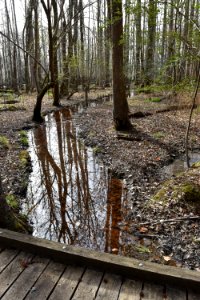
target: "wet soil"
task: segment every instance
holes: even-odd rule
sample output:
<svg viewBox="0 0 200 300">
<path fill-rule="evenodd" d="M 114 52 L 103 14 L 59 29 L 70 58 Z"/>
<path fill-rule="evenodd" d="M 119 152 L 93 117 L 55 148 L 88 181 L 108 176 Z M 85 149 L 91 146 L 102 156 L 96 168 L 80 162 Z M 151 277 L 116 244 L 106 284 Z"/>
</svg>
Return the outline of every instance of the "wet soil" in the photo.
<svg viewBox="0 0 200 300">
<path fill-rule="evenodd" d="M 125 132 L 115 133 L 112 122 L 112 103 L 105 103 L 96 107 L 91 107 L 81 113 L 76 119 L 76 123 L 79 129 L 79 136 L 86 144 L 93 148 L 95 153 L 108 167 L 110 172 L 123 180 L 124 190 L 127 191 L 126 214 L 121 222 L 116 223 L 116 229 L 126 232 L 126 240 L 123 244 L 122 254 L 138 258 L 171 265 L 186 267 L 200 271 L 200 220 L 191 217 L 196 216 L 196 212 L 184 210 L 180 205 L 170 203 L 164 210 L 162 204 L 152 207 L 148 202 L 158 190 L 162 184 L 170 175 L 165 172 L 163 168 L 173 162 L 175 158 L 184 157 L 184 141 L 189 113 L 188 109 L 156 113 L 157 110 L 164 110 L 174 103 L 170 100 L 165 99 L 158 103 L 149 102 L 144 95 L 129 99 L 129 103 L 131 112 L 143 112 L 144 118 L 132 118 L 133 128 L 132 132 Z M 25 197 L 27 182 L 27 169 L 22 166 L 19 159 L 19 153 L 26 147 L 20 143 L 20 130 L 30 128 L 35 125 L 31 123 L 32 110 L 35 101 L 35 97 L 29 97 L 16 104 L 17 110 L 0 110 L 0 135 L 6 136 L 9 141 L 9 147 L 0 147 L 0 167 L 4 190 L 6 194 L 16 194 L 21 200 Z M 189 145 L 191 150 L 200 151 L 200 121 L 198 107 L 193 114 Z M 43 104 L 43 110 L 47 112 L 52 111 L 51 99 L 46 98 Z M 76 96 L 68 102 L 63 101 L 67 106 L 80 101 Z M 151 112 L 150 116 L 144 112 Z"/>
<path fill-rule="evenodd" d="M 181 266 L 196 270 L 200 270 L 200 248 L 199 244 L 200 236 L 200 226 L 199 213 L 192 209 L 185 209 L 184 204 L 174 202 L 169 196 L 169 201 L 168 205 L 163 207 L 161 200 L 160 205 L 149 205 L 150 201 L 153 196 L 162 186 L 166 179 L 173 178 L 175 174 L 167 172 L 165 167 L 173 163 L 176 159 L 180 157 L 185 160 L 184 154 L 185 134 L 188 122 L 189 109 L 174 110 L 170 111 L 170 106 L 174 102 L 165 100 L 158 103 L 147 102 L 145 95 L 129 99 L 130 108 L 132 113 L 141 112 L 144 117 L 138 118 L 131 118 L 134 128 L 132 132 L 124 132 L 116 133 L 113 127 L 112 120 L 112 107 L 110 102 L 96 108 L 89 108 L 77 121 L 80 127 L 80 135 L 84 140 L 86 144 L 94 148 L 100 158 L 109 166 L 110 172 L 117 175 L 119 178 L 123 178 L 124 186 L 127 190 L 128 201 L 126 202 L 128 213 L 123 219 L 123 223 L 118 224 L 119 228 L 129 233 L 126 239 L 126 246 L 124 246 L 124 254 L 135 257 L 175 266 Z M 200 129 L 199 109 L 194 111 L 191 127 L 189 146 L 192 151 L 200 151 Z M 200 170 L 196 172 L 200 177 Z M 151 115 L 145 113 L 151 111 Z M 197 219 L 192 218 L 197 215 Z M 180 220 L 181 216 L 185 220 Z M 164 111 L 159 114 L 158 111 Z"/>
</svg>

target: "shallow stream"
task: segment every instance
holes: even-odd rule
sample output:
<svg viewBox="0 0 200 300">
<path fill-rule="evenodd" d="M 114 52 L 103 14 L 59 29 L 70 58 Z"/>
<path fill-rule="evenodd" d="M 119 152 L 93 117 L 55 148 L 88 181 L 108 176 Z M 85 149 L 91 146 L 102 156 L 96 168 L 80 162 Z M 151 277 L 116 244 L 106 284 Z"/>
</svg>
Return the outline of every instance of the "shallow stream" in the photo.
<svg viewBox="0 0 200 300">
<path fill-rule="evenodd" d="M 32 162 L 32 173 L 30 174 L 26 200 L 23 206 L 24 213 L 28 214 L 29 219 L 33 229 L 33 235 L 39 237 L 60 242 L 110 253 L 134 256 L 143 259 L 157 252 L 158 243 L 157 239 L 136 230 L 131 230 L 131 223 L 127 222 L 130 212 L 129 193 L 128 189 L 123 187 L 123 182 L 112 175 L 109 170 L 96 156 L 94 149 L 85 146 L 83 142 L 78 138 L 78 127 L 75 120 L 78 116 L 85 109 L 82 104 L 74 108 L 65 108 L 59 111 L 53 112 L 45 117 L 45 123 L 39 127 L 29 132 L 29 151 Z M 175 160 L 174 163 L 166 167 L 163 171 L 167 177 L 170 177 L 178 172 L 184 171 L 185 165 L 183 160 Z M 195 154 L 191 158 L 191 163 L 200 160 L 200 156 Z M 90 106 L 96 106 L 96 102 L 92 102 Z"/>
<path fill-rule="evenodd" d="M 108 252 L 118 253 L 122 244 L 123 235 L 118 228 L 118 223 L 123 221 L 123 215 L 126 214 L 126 192 L 123 188 L 122 181 L 111 176 L 108 169 L 98 160 L 94 153 L 93 149 L 86 147 L 81 140 L 77 138 L 77 127 L 75 126 L 74 117 L 83 109 L 79 106 L 75 112 L 67 108 L 47 115 L 45 119 L 45 123 L 38 128 L 33 130 L 29 134 L 29 150 L 32 162 L 32 172 L 30 175 L 26 203 L 24 203 L 24 211 L 28 213 L 29 219 L 33 228 L 33 235 L 39 237 L 61 242 Z"/>
</svg>

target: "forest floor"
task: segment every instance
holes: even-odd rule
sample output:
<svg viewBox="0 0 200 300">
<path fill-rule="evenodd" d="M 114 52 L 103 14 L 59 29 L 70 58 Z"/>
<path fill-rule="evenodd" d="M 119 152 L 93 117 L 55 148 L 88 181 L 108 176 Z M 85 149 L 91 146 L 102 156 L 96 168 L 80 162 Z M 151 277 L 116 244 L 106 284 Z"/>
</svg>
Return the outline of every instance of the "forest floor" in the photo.
<svg viewBox="0 0 200 300">
<path fill-rule="evenodd" d="M 178 99 L 171 98 L 166 94 L 160 98 L 156 95 L 146 95 L 142 94 L 130 98 L 129 103 L 133 126 L 132 132 L 116 132 L 113 127 L 112 120 L 112 103 L 108 101 L 100 104 L 96 107 L 89 107 L 75 120 L 81 128 L 80 136 L 84 139 L 86 144 L 94 148 L 99 158 L 103 160 L 113 175 L 123 179 L 124 185 L 124 192 L 128 191 L 126 205 L 122 210 L 122 214 L 126 211 L 124 222 L 118 225 L 120 230 L 128 232 L 124 254 L 133 257 L 176 266 L 181 266 L 200 271 L 200 172 L 200 168 L 193 168 L 176 176 L 168 166 L 177 159 L 184 156 L 185 133 L 188 124 L 189 110 L 187 106 L 187 100 L 182 96 Z M 3 186 L 5 194 L 24 198 L 28 179 L 27 170 L 23 163 L 23 152 L 27 146 L 23 139 L 24 135 L 22 130 L 26 130 L 34 126 L 31 120 L 32 113 L 36 97 L 30 96 L 24 96 L 20 102 L 14 105 L 12 111 L 3 104 L 0 108 L 0 167 Z M 189 142 L 189 148 L 193 151 L 200 153 L 200 111 L 198 107 L 193 114 Z M 52 99 L 45 98 L 43 104 L 43 111 L 48 112 L 52 110 Z M 71 101 L 63 101 L 63 105 L 71 105 L 82 100 L 79 95 L 74 95 Z M 96 97 L 94 92 L 91 98 Z"/>
</svg>

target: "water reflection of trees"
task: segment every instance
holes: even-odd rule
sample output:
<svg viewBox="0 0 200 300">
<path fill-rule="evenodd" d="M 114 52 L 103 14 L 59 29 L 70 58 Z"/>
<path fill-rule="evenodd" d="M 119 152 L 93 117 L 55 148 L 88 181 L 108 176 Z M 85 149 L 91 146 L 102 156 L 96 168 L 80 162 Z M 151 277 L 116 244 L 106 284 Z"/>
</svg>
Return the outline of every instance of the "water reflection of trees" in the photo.
<svg viewBox="0 0 200 300">
<path fill-rule="evenodd" d="M 107 172 L 105 168 L 97 163 L 90 149 L 86 149 L 82 143 L 77 138 L 76 130 L 71 119 L 71 111 L 68 109 L 51 114 L 46 121 L 46 126 L 42 126 L 32 132 L 31 141 L 32 145 L 31 150 L 31 155 L 33 163 L 33 172 L 31 176 L 28 191 L 28 199 L 27 208 L 30 214 L 30 218 L 33 223 L 35 235 L 67 243 L 108 251 L 119 247 L 119 231 L 117 228 L 117 222 L 121 220 L 121 209 L 122 187 L 119 180 L 115 179 L 108 180 Z M 109 189 L 106 188 L 109 181 Z"/>
</svg>

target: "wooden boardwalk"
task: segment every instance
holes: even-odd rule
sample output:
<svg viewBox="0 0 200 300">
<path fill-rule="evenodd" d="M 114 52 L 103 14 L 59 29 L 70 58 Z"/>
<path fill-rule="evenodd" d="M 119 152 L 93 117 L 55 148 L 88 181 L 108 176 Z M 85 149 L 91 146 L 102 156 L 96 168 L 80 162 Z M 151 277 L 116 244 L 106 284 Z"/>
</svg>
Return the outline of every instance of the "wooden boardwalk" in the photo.
<svg viewBox="0 0 200 300">
<path fill-rule="evenodd" d="M 190 300 L 200 300 L 200 273 L 147 263 L 143 263 L 139 261 L 123 257 L 95 252 L 48 241 L 42 240 L 29 236 L 0 229 L 0 299 L 13 300 L 29 299 L 42 300 L 49 299 L 53 300 L 82 299 L 135 300 L 144 299 L 155 300 L 159 299 Z M 151 265 L 152 270 L 148 270 Z M 12 244 L 13 248 L 9 248 Z M 158 272 L 156 276 L 156 269 Z"/>
</svg>

